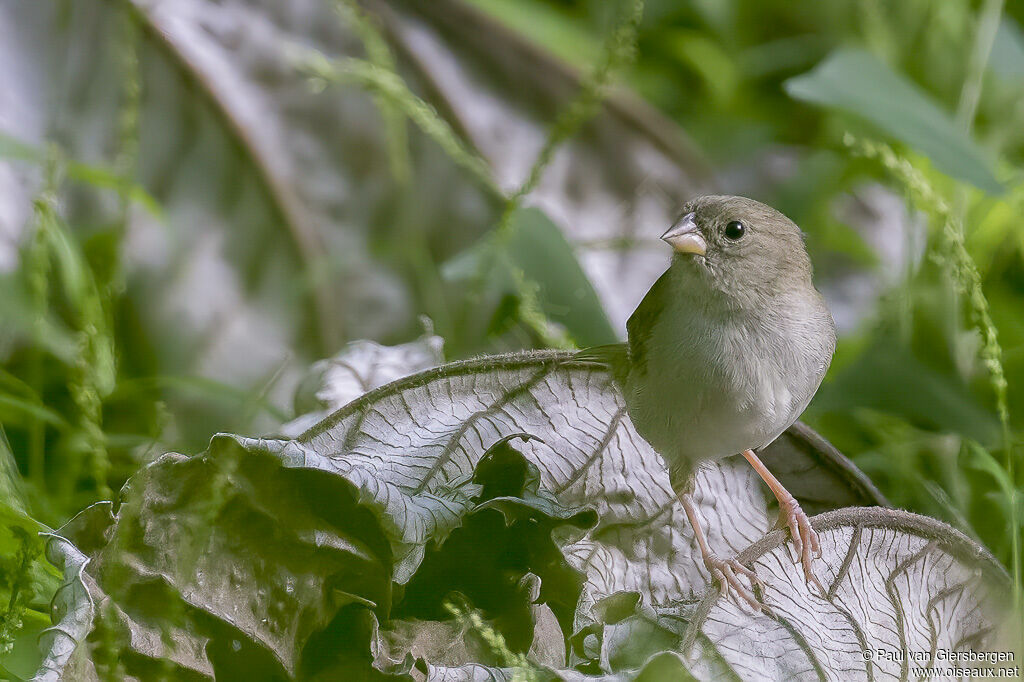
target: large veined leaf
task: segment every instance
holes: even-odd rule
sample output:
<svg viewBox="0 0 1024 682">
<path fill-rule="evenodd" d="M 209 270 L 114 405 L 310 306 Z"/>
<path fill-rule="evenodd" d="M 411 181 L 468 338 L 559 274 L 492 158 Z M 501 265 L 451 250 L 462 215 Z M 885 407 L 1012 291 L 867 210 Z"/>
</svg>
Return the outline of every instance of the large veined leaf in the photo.
<svg viewBox="0 0 1024 682">
<path fill-rule="evenodd" d="M 955 665 L 955 653 L 1010 650 L 1009 614 L 1002 610 L 1008 580 L 1004 570 L 992 557 L 965 536 L 938 521 L 901 511 L 869 508 L 836 510 L 817 517 L 814 522 L 822 541 L 822 565 L 818 574 L 827 592 L 823 597 L 813 593 L 792 568 L 783 533 L 776 531 L 742 553 L 742 560 L 749 561 L 767 583 L 764 614 L 751 615 L 712 595 L 700 605 L 686 633 L 684 643 L 701 640 L 704 669 L 727 666 L 742 679 L 893 679 L 925 676 L 914 668 L 975 667 L 971 664 Z M 746 651 L 759 650 L 756 665 Z"/>
<path fill-rule="evenodd" d="M 450 533 L 461 513 L 447 501 L 462 499 L 458 487 L 491 445 L 511 433 L 525 433 L 535 438 L 517 446 L 538 469 L 543 488 L 554 492 L 564 508 L 595 506 L 603 521 L 643 519 L 647 525 L 621 528 L 612 523 L 607 530 L 628 536 L 654 533 L 676 552 L 689 553 L 681 509 L 676 506 L 660 459 L 634 431 L 615 388 L 604 372 L 572 365 L 564 354 L 545 353 L 457 363 L 390 385 L 342 409 L 285 447 L 326 454 L 328 464 L 333 453 L 348 476 L 365 479 L 385 516 L 398 519 L 394 541 L 397 577 L 410 576 L 420 562 L 427 539 Z M 703 468 L 699 478 L 719 479 L 697 487 L 713 489 L 742 481 L 731 494 L 740 509 L 764 501 L 755 480 L 739 462 L 728 460 L 720 466 Z M 721 518 L 722 527 L 712 531 L 723 552 L 737 552 L 768 530 L 766 514 Z M 661 592 L 670 590 L 680 582 L 666 567 L 650 563 L 637 575 L 625 578 L 623 571 L 609 571 L 609 580 L 640 580 L 633 586 Z M 401 456 L 408 471 L 395 471 L 393 480 L 359 463 L 358 458 L 376 459 Z M 596 593 L 601 598 L 626 587 L 610 583 Z M 799 452 L 788 436 L 777 447 Z M 862 499 L 870 499 L 871 484 L 861 481 Z M 832 475 L 838 478 L 849 472 L 835 465 Z"/>
<path fill-rule="evenodd" d="M 980 677 L 986 671 L 971 668 L 999 668 L 1001 664 L 977 660 L 979 655 L 1013 652 L 1013 627 L 1001 605 L 1008 578 L 1000 565 L 970 540 L 941 522 L 902 511 L 877 508 L 848 508 L 825 513 L 812 520 L 822 542 L 822 554 L 816 573 L 827 591 L 823 596 L 808 588 L 799 571 L 795 571 L 785 535 L 776 530 L 740 554 L 741 560 L 751 565 L 765 582 L 762 613 L 753 613 L 711 591 L 695 608 L 636 608 L 621 611 L 604 625 L 600 642 L 602 663 L 609 669 L 637 668 L 636 679 L 655 669 L 665 676 L 652 679 L 820 680 L 863 680 Z M 615 679 L 635 679 L 632 672 Z"/>
<path fill-rule="evenodd" d="M 365 340 L 351 342 L 333 357 L 314 363 L 297 388 L 294 400 L 296 418 L 278 428 L 277 432 L 290 437 L 299 435 L 330 414 L 368 391 L 419 371 L 435 367 L 443 361 L 443 338 L 431 335 L 425 335 L 418 340 L 395 346 L 387 346 Z"/>
<path fill-rule="evenodd" d="M 830 591 L 826 599 L 810 595 L 778 532 L 768 533 L 773 513 L 755 473 L 734 458 L 699 469 L 695 497 L 713 549 L 726 556 L 743 552 L 765 581 L 765 613 L 752 616 L 713 591 L 659 457 L 636 435 L 613 382 L 602 370 L 572 362 L 571 355 L 549 352 L 485 358 L 442 366 L 370 391 L 293 440 L 220 435 L 202 456 L 166 455 L 138 474 L 122 493 L 119 506 L 95 505 L 73 521 L 50 543 L 51 558 L 64 569 L 67 585 L 59 594 L 41 679 L 91 679 L 115 666 L 141 678 L 159 669 L 180 677 L 230 676 L 266 680 L 380 672 L 432 680 L 507 679 L 513 672 L 474 632 L 450 618 L 443 605 L 452 598 L 480 609 L 482 625 L 502 634 L 511 650 L 531 653 L 545 670 L 564 679 L 678 679 L 683 673 L 710 680 L 726 672 L 753 679 L 767 653 L 771 672 L 810 679 L 870 679 L 861 653 L 866 648 L 982 648 L 994 642 L 1002 614 L 986 595 L 1005 586 L 1007 578 L 984 550 L 940 523 L 885 509 L 831 512 L 814 520 L 825 542 L 814 571 Z M 884 503 L 863 475 L 807 428 L 797 425 L 761 454 L 809 509 Z M 859 655 L 857 662 L 837 658 L 836 651 Z"/>
</svg>

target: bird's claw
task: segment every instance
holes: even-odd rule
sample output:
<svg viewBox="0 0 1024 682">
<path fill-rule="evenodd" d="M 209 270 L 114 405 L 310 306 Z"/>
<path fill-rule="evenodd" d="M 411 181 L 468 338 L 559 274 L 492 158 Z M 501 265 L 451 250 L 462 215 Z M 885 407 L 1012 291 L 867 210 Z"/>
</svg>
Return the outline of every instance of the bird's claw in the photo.
<svg viewBox="0 0 1024 682">
<path fill-rule="evenodd" d="M 796 499 L 791 496 L 784 500 L 780 500 L 780 512 L 776 527 L 789 530 L 793 547 L 795 551 L 794 563 L 802 565 L 806 583 L 815 585 L 823 596 L 828 594 L 818 579 L 813 573 L 811 563 L 813 558 L 818 558 L 822 556 L 818 535 L 812 527 L 806 514 L 802 509 Z"/>
<path fill-rule="evenodd" d="M 718 582 L 723 597 L 728 597 L 731 589 L 735 595 L 738 604 L 746 603 L 756 612 L 760 612 L 763 608 L 750 589 L 743 585 L 740 579 L 741 575 L 748 579 L 752 588 L 755 584 L 763 589 L 765 585 L 758 576 L 750 569 L 743 565 L 736 558 L 724 560 L 712 554 L 704 557 L 704 563 L 713 580 Z"/>
</svg>

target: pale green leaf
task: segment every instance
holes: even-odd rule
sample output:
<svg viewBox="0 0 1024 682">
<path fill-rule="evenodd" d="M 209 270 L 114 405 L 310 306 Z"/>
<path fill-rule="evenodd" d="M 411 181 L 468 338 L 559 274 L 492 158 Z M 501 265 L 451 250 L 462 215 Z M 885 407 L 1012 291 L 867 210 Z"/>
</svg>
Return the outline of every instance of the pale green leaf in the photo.
<svg viewBox="0 0 1024 682">
<path fill-rule="evenodd" d="M 951 116 L 927 93 L 903 75 L 895 71 L 868 52 L 858 49 L 841 49 L 834 52 L 809 72 L 786 81 L 784 87 L 792 97 L 851 114 L 868 121 L 929 158 L 937 168 L 950 176 L 970 183 L 993 194 L 1001 193 L 1004 188 L 993 174 L 991 163 L 982 149 L 956 125 Z"/>
</svg>

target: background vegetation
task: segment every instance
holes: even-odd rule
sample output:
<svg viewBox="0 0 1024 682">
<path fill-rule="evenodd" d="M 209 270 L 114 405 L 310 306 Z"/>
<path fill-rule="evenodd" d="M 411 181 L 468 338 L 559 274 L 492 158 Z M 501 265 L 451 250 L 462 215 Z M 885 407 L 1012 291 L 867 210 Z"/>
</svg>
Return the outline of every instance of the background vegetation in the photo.
<svg viewBox="0 0 1024 682">
<path fill-rule="evenodd" d="M 340 18 L 356 28 L 368 59 L 343 63 L 304 56 L 300 59 L 315 85 L 360 88 L 374 93 L 394 144 L 388 161 L 395 183 L 426 183 L 403 156 L 406 125 L 421 131 L 481 185 L 498 216 L 481 242 L 457 232 L 444 249 L 425 239 L 383 239 L 372 247 L 418 284 L 413 310 L 431 317 L 451 359 L 517 347 L 578 346 L 604 341 L 613 333 L 592 292 L 570 312 L 551 296 L 563 286 L 555 277 L 582 277 L 574 262 L 563 260 L 533 271 L 525 265 L 542 253 L 561 253 L 537 216 L 522 208 L 557 145 L 572 137 L 611 83 L 627 87 L 679 124 L 707 160 L 722 191 L 747 194 L 778 207 L 800 224 L 843 330 L 828 379 L 804 419 L 853 459 L 895 505 L 945 520 L 990 548 L 1011 574 L 1020 605 L 1024 514 L 1024 86 L 1024 6 L 999 0 L 786 2 L 754 0 L 610 3 L 603 0 L 471 0 L 477 6 L 585 73 L 584 89 L 552 125 L 548 143 L 517 191 L 501 190 L 469 147 L 429 109 L 423 109 L 392 73 L 394 57 L 370 21 L 345 3 Z M 291 416 L 269 396 L 278 376 L 241 387 L 196 374 L 174 373 L 165 355 L 189 353 L 147 337 L 121 252 L 128 220 L 141 211 L 159 222 L 163 212 L 146 181 L 136 179 L 142 79 L 135 50 L 139 27 L 127 12 L 115 55 L 125 75 L 116 93 L 118 138 L 101 163 L 78 161 L 56 142 L 39 146 L 10 135 L 0 136 L 0 152 L 9 162 L 34 169 L 37 191 L 15 265 L 0 280 L 0 607 L 0 655 L 19 655 L 21 628 L 48 622 L 47 604 L 57 579 L 41 556 L 40 527 L 56 528 L 93 501 L 106 499 L 158 451 L 197 452 L 215 431 L 248 433 Z M 117 220 L 69 225 L 63 207 L 92 195 L 117 204 Z M 459 272 L 503 274 L 497 290 L 467 298 L 451 277 Z M 386 342 L 409 340 L 419 331 L 401 324 L 377 337 Z M 310 359 L 336 351 L 342 339 L 308 350 Z"/>
<path fill-rule="evenodd" d="M 649 2 L 638 35 L 637 58 L 624 80 L 686 129 L 725 179 L 724 186 L 749 184 L 751 175 L 777 175 L 756 188 L 757 198 L 783 210 L 805 230 L 818 272 L 869 263 L 882 288 L 876 302 L 847 322 L 829 377 L 805 418 L 869 474 L 894 504 L 945 520 L 991 547 L 1019 578 L 1020 484 L 1021 429 L 1024 425 L 1024 290 L 1022 286 L 1024 234 L 1024 67 L 1020 24 L 1024 6 L 1000 2 L 786 2 Z M 599 41 L 614 15 L 609 3 L 473 0 L 582 69 L 600 52 Z M 900 255 L 879 253 L 837 208 L 836 198 L 877 181 L 901 197 L 925 230 L 916 243 L 913 229 L 890 237 L 905 244 Z M 1015 512 L 1010 491 L 1018 489 Z"/>
</svg>

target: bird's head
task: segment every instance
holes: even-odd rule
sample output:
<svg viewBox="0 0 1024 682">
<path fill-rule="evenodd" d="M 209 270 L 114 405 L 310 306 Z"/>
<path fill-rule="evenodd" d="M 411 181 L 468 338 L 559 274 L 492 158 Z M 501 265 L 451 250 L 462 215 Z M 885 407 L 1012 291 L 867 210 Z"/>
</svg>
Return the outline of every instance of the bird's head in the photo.
<svg viewBox="0 0 1024 682">
<path fill-rule="evenodd" d="M 760 202 L 739 196 L 709 195 L 687 202 L 674 225 L 660 237 L 675 250 L 672 267 L 688 284 L 701 284 L 732 299 L 741 305 L 754 305 L 788 291 L 802 290 L 811 283 L 811 263 L 806 251 L 802 231 L 782 213 Z"/>
</svg>

